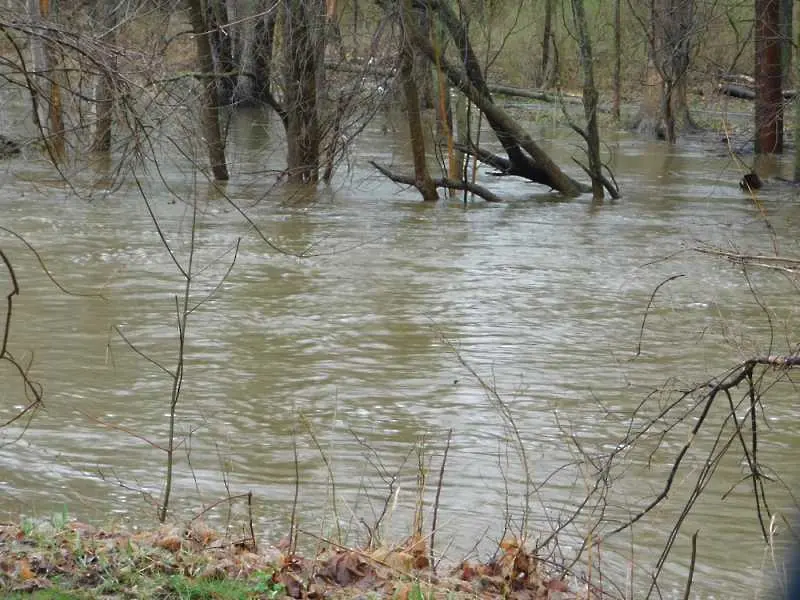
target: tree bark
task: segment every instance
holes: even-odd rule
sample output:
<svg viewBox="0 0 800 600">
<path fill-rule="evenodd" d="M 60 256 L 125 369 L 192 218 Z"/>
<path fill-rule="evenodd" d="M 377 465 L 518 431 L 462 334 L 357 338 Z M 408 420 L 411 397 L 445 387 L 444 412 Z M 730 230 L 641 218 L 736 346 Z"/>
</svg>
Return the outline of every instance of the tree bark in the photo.
<svg viewBox="0 0 800 600">
<path fill-rule="evenodd" d="M 600 156 L 600 140 L 597 119 L 597 107 L 599 95 L 594 83 L 592 48 L 584 6 L 583 0 L 571 0 L 574 21 L 576 26 L 580 53 L 580 59 L 583 69 L 583 88 L 584 110 L 586 121 L 586 130 L 583 135 L 587 144 L 588 168 L 587 170 L 592 182 L 592 192 L 594 200 L 602 200 L 604 196 L 604 188 L 602 172 L 602 162 Z"/>
<path fill-rule="evenodd" d="M 415 175 L 415 186 L 420 192 L 424 201 L 438 201 L 438 196 L 435 186 L 430 176 L 426 163 L 425 140 L 421 117 L 418 86 L 414 68 L 415 63 L 419 63 L 407 32 L 408 27 L 419 27 L 419 22 L 411 26 L 411 19 L 418 19 L 418 13 L 411 8 L 411 0 L 401 0 L 403 5 L 402 16 L 402 25 L 405 32 L 401 59 L 400 74 L 404 91 Z"/>
<path fill-rule="evenodd" d="M 621 56 L 622 52 L 621 43 L 621 0 L 614 0 L 614 60 L 613 79 L 612 83 L 613 89 L 613 105 L 612 112 L 615 120 L 619 122 L 621 118 Z"/>
<path fill-rule="evenodd" d="M 648 41 L 648 65 L 647 84 L 637 123 L 637 131 L 665 139 L 672 143 L 676 142 L 679 120 L 693 126 L 688 107 L 685 82 L 690 65 L 692 42 L 696 26 L 695 0 L 651 0 L 649 22 L 640 21 L 645 28 Z"/>
<path fill-rule="evenodd" d="M 98 77 L 95 89 L 96 122 L 94 138 L 91 148 L 92 152 L 109 152 L 111 147 L 114 86 L 111 73 L 116 70 L 116 60 L 112 56 L 110 64 L 104 66 L 104 71 Z M 101 39 L 108 36 L 111 42 L 116 38 L 115 31 L 116 20 L 115 0 L 103 0 L 98 8 L 101 12 L 99 20 L 103 30 Z"/>
<path fill-rule="evenodd" d="M 272 95 L 272 63 L 275 40 L 275 33 L 278 12 L 272 3 L 272 8 L 264 15 L 258 18 L 255 24 L 252 41 L 253 71 L 252 96 L 255 101 L 269 103 Z"/>
<path fill-rule="evenodd" d="M 203 78 L 202 84 L 201 105 L 201 127 L 206 141 L 211 168 L 214 179 L 219 180 L 228 180 L 229 176 L 225 158 L 225 145 L 220 129 L 218 112 L 219 108 L 218 89 L 214 74 L 214 66 L 211 46 L 208 33 L 208 29 L 201 0 L 187 0 L 195 39 L 200 71 Z"/>
<path fill-rule="evenodd" d="M 537 79 L 537 87 L 547 87 L 550 77 L 550 52 L 553 45 L 553 17 L 555 0 L 544 0 L 544 20 L 541 45 L 542 49 L 542 54 L 539 75 Z"/>
<path fill-rule="evenodd" d="M 229 18 L 227 6 L 225 0 L 207 0 L 207 26 L 214 67 L 216 75 L 215 83 L 218 87 L 217 96 L 221 105 L 228 105 L 233 102 L 234 92 L 236 85 L 236 78 L 234 73 L 238 71 L 238 66 L 234 56 L 233 33 L 229 24 Z"/>
<path fill-rule="evenodd" d="M 756 22 L 755 45 L 755 76 L 756 86 L 755 109 L 755 126 L 756 130 L 755 151 L 762 154 L 783 153 L 783 108 L 781 61 L 780 12 L 780 0 L 755 0 Z"/>
<path fill-rule="evenodd" d="M 442 56 L 437 56 L 428 37 L 415 30 L 410 33 L 416 48 L 427 56 L 432 63 L 438 64 L 452 85 L 458 89 L 483 112 L 509 157 L 513 170 L 509 172 L 549 186 L 568 196 L 579 196 L 585 189 L 581 184 L 566 175 L 538 145 L 522 127 L 493 101 L 479 64 L 462 23 L 446 3 L 436 0 L 429 0 L 428 4 L 434 9 L 450 33 L 463 60 L 464 70 L 457 68 Z"/>
<path fill-rule="evenodd" d="M 288 179 L 290 183 L 313 184 L 318 181 L 320 156 L 320 134 L 318 116 L 317 81 L 320 58 L 318 46 L 313 33 L 321 31 L 324 23 L 325 5 L 318 0 L 285 0 L 284 7 L 284 108 L 286 117 L 287 139 Z"/>
</svg>

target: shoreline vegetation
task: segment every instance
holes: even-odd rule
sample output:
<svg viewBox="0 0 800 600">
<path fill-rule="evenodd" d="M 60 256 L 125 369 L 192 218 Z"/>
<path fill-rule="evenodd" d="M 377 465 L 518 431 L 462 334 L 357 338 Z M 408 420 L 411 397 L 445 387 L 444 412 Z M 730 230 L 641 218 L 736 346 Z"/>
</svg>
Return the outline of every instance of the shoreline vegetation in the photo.
<svg viewBox="0 0 800 600">
<path fill-rule="evenodd" d="M 414 535 L 399 545 L 374 548 L 348 548 L 321 538 L 314 556 L 306 556 L 292 550 L 293 543 L 288 537 L 273 545 L 257 542 L 250 531 L 241 536 L 223 534 L 198 520 L 185 526 L 165 525 L 153 530 L 103 529 L 69 519 L 64 515 L 54 515 L 51 519 L 0 524 L 0 594 L 5 598 L 35 598 L 41 600 L 74 600 L 115 598 L 220 600 L 293 598 L 297 599 L 428 600 L 466 598 L 532 600 L 563 600 L 602 597 L 603 592 L 589 581 L 579 582 L 564 569 L 530 554 L 515 538 L 508 537 L 499 543 L 495 557 L 487 562 L 464 561 L 458 564 L 432 563 L 426 538 Z"/>
</svg>

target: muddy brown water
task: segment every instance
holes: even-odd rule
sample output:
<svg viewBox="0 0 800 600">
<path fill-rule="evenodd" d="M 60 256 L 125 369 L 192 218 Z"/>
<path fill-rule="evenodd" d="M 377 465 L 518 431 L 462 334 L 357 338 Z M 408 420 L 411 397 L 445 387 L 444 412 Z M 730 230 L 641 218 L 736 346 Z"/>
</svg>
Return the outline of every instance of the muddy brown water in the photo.
<svg viewBox="0 0 800 600">
<path fill-rule="evenodd" d="M 179 261 L 187 258 L 193 197 L 199 207 L 192 302 L 200 302 L 218 285 L 240 244 L 234 268 L 216 291 L 189 317 L 185 380 L 177 412 L 179 438 L 173 506 L 175 518 L 186 518 L 229 494 L 252 491 L 257 532 L 268 541 L 286 532 L 298 470 L 300 528 L 314 534 L 362 541 L 393 491 L 381 529 L 390 542 L 409 531 L 419 469 L 414 447 L 424 447 L 430 507 L 448 429 L 453 431 L 440 500 L 437 546 L 452 563 L 471 552 L 489 553 L 508 518 L 517 526 L 525 513 L 523 474 L 515 437 L 501 410 L 458 357 L 499 392 L 524 445 L 531 479 L 544 485 L 529 497 L 528 524 L 533 538 L 541 539 L 583 496 L 594 475 L 569 441 L 571 435 L 594 457 L 611 451 L 626 430 L 626 417 L 655 389 L 701 381 L 752 355 L 787 351 L 795 342 L 797 291 L 791 278 L 757 269 L 749 271 L 751 290 L 739 267 L 692 251 L 699 243 L 767 255 L 777 244 L 782 254 L 796 256 L 800 203 L 788 192 L 763 192 L 757 206 L 736 187 L 737 170 L 723 150 L 688 144 L 672 149 L 613 132 L 606 137 L 625 198 L 598 206 L 586 197 L 564 201 L 527 182 L 493 179 L 482 169 L 479 178 L 509 199 L 502 205 L 446 200 L 432 207 L 368 169 L 367 158 L 409 171 L 403 135 L 386 134 L 380 122 L 366 131 L 351 156 L 352 171 L 312 196 L 286 187 L 270 189 L 265 169 L 281 167 L 280 141 L 254 128 L 251 115 L 234 123 L 230 152 L 235 169 L 226 193 L 284 255 L 269 247 L 245 220 L 180 161 L 165 156 L 162 173 L 172 194 L 152 169 L 142 175 L 144 190 Z M 1 242 L 19 277 L 10 347 L 43 386 L 45 405 L 23 432 L 19 423 L 0 430 L 0 509 L 7 518 L 63 511 L 85 520 L 151 523 L 163 480 L 166 436 L 171 382 L 163 372 L 128 349 L 113 329 L 118 326 L 141 351 L 173 370 L 176 361 L 175 298 L 182 295 L 182 281 L 156 233 L 138 189 L 129 175 L 109 194 L 99 169 L 76 168 L 73 179 L 80 198 L 32 155 L 3 163 L 1 224 L 27 238 L 65 289 L 106 299 L 59 293 L 20 241 L 4 234 Z M 701 598 L 749 597 L 769 558 L 759 532 L 744 467 L 738 454 L 720 462 L 713 480 L 678 537 L 661 582 L 665 598 L 682 594 L 692 533 L 700 529 L 694 593 Z M 607 580 L 642 589 L 699 471 L 704 454 L 691 451 L 666 504 L 627 533 L 604 542 L 602 558 Z M 614 468 L 608 519 L 630 516 L 658 492 L 687 432 L 682 429 L 651 457 L 652 439 Z M 782 385 L 769 394 L 762 419 L 761 458 L 794 485 L 800 449 L 796 392 Z M 6 365 L 1 370 L 0 420 L 11 418 L 26 402 L 18 379 Z M 578 152 L 575 140 L 545 124 L 531 126 L 562 165 Z M 589 528 L 583 520 L 562 534 L 561 548 L 568 556 Z M 637 358 L 642 318 L 656 285 L 677 274 L 653 299 Z M 701 430 L 697 447 L 708 450 L 716 430 Z M 790 507 L 787 496 L 775 490 L 774 510 Z M 227 512 L 216 508 L 208 518 L 224 526 Z M 653 414 L 658 396 L 644 406 Z M 241 502 L 233 518 L 241 523 Z"/>
</svg>

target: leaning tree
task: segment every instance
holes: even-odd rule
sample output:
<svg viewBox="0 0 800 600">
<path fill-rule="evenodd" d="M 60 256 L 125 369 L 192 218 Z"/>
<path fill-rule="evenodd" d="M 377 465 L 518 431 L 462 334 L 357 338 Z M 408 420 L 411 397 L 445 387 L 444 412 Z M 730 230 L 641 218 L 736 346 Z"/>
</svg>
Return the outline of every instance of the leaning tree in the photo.
<svg viewBox="0 0 800 600">
<path fill-rule="evenodd" d="M 468 154 L 495 168 L 497 175 L 513 175 L 550 187 L 567 196 L 576 196 L 589 191 L 590 187 L 575 180 L 564 172 L 517 121 L 495 102 L 468 34 L 464 16 L 459 17 L 448 3 L 440 0 L 416 0 L 415 4 L 432 15 L 431 26 L 440 27 L 452 44 L 450 52 L 441 52 L 441 44 L 434 44 L 428 31 L 422 30 L 414 20 L 404 20 L 403 31 L 412 46 L 437 68 L 450 84 L 466 97 L 481 113 L 502 146 L 505 157 L 471 143 L 463 148 Z M 445 177 L 434 179 L 434 184 L 439 188 L 465 189 L 490 201 L 498 199 L 492 192 L 483 187 L 465 180 L 454 180 Z M 413 185 L 422 191 L 425 180 L 418 177 L 413 178 L 394 173 L 377 164 L 372 164 L 383 173 L 395 181 Z M 389 15 L 396 18 L 400 10 L 397 4 L 384 0 L 382 5 Z"/>
</svg>

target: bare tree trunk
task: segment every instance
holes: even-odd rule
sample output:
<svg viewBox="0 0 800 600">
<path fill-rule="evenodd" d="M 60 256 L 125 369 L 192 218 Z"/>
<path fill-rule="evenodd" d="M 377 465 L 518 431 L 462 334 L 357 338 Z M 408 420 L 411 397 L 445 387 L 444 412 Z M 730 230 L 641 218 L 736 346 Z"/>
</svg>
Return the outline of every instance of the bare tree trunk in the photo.
<svg viewBox="0 0 800 600">
<path fill-rule="evenodd" d="M 463 23 L 446 2 L 432 2 L 428 5 L 434 9 L 442 24 L 448 31 L 455 44 L 462 62 L 461 66 L 452 65 L 447 58 L 436 52 L 427 33 L 411 28 L 406 28 L 406 36 L 419 52 L 424 53 L 432 64 L 436 64 L 447 77 L 453 87 L 457 88 L 484 114 L 507 154 L 508 160 L 478 149 L 482 160 L 487 160 L 504 174 L 520 176 L 551 187 L 568 196 L 576 196 L 585 191 L 585 187 L 564 173 L 519 124 L 516 120 L 494 103 Z"/>
<path fill-rule="evenodd" d="M 61 91 L 61 82 L 64 76 L 62 72 L 57 66 L 56 46 L 48 42 L 38 35 L 32 35 L 30 39 L 32 58 L 32 76 L 30 80 L 34 88 L 30 90 L 36 110 L 34 117 L 37 126 L 47 147 L 51 160 L 59 162 L 65 154 L 65 132 Z M 50 16 L 50 0 L 29 0 L 26 5 L 29 17 L 33 23 L 39 23 Z"/>
<path fill-rule="evenodd" d="M 30 39 L 31 59 L 31 82 L 36 86 L 30 91 L 37 109 L 34 115 L 35 124 L 40 128 L 42 137 L 47 136 L 47 99 L 49 95 L 49 83 L 47 77 L 41 74 L 47 72 L 48 68 L 44 42 L 40 36 L 32 35 Z M 42 19 L 39 0 L 27 0 L 27 6 L 28 18 L 35 24 L 40 23 Z"/>
<path fill-rule="evenodd" d="M 685 82 L 690 65 L 692 40 L 697 25 L 695 15 L 695 0 L 650 0 L 650 17 L 646 33 L 648 40 L 648 66 L 647 85 L 637 124 L 638 131 L 666 139 L 671 143 L 676 142 L 678 117 L 693 127 L 688 107 Z"/>
<path fill-rule="evenodd" d="M 229 180 L 225 156 L 225 144 L 220 130 L 218 89 L 214 74 L 214 66 L 212 52 L 205 15 L 203 9 L 201 0 L 188 0 L 189 11 L 196 42 L 198 61 L 202 78 L 201 113 L 201 127 L 206 141 L 212 173 L 216 180 Z"/>
<path fill-rule="evenodd" d="M 106 72 L 100 73 L 95 89 L 96 122 L 94 139 L 91 148 L 92 152 L 109 152 L 111 147 L 111 139 L 114 89 L 111 74 L 115 69 L 115 59 L 111 58 L 113 64 L 105 65 Z M 116 0 L 103 0 L 98 8 L 102 12 L 99 19 L 103 29 L 102 39 L 108 35 L 111 40 L 115 39 L 114 31 L 117 19 L 115 10 Z"/>
<path fill-rule="evenodd" d="M 613 82 L 613 105 L 612 112 L 615 120 L 619 122 L 621 118 L 621 56 L 622 52 L 621 43 L 621 0 L 614 0 L 614 59 Z"/>
<path fill-rule="evenodd" d="M 257 20 L 253 38 L 254 71 L 253 98 L 258 101 L 268 102 L 271 94 L 272 61 L 275 37 L 275 31 L 277 20 L 277 10 L 270 10 L 267 14 Z"/>
<path fill-rule="evenodd" d="M 550 51 L 553 44 L 553 17 L 555 0 L 544 0 L 544 20 L 542 38 L 542 55 L 539 75 L 537 79 L 537 87 L 545 87 L 550 80 Z"/>
<path fill-rule="evenodd" d="M 800 140 L 800 94 L 797 94 L 793 100 L 794 104 L 794 139 L 796 140 L 795 144 L 794 165 L 794 182 L 800 182 L 800 144 L 798 144 L 797 140 Z M 800 80 L 800 61 L 795 56 L 795 76 L 798 82 Z M 798 32 L 797 44 L 796 48 L 800 48 L 800 32 Z"/>
<path fill-rule="evenodd" d="M 232 103 L 236 81 L 237 63 L 234 59 L 233 37 L 232 28 L 228 27 L 229 23 L 228 9 L 225 0 L 207 0 L 207 26 L 214 67 L 216 75 L 215 83 L 218 87 L 217 96 L 221 105 L 228 105 Z"/>
<path fill-rule="evenodd" d="M 431 109 L 435 107 L 434 96 L 434 91 L 433 72 L 430 63 L 422 53 L 414 52 L 413 54 L 414 58 L 413 73 L 419 95 L 421 109 Z M 413 10 L 412 14 L 417 20 L 420 31 L 431 31 L 430 14 L 426 7 L 422 6 Z"/>
<path fill-rule="evenodd" d="M 592 48 L 584 7 L 583 0 L 571 0 L 573 15 L 578 35 L 578 40 L 580 51 L 580 59 L 583 69 L 583 97 L 586 122 L 586 130 L 583 134 L 587 143 L 588 167 L 588 173 L 591 178 L 593 198 L 598 201 L 604 199 L 604 189 L 602 171 L 602 162 L 600 156 L 600 142 L 597 118 L 597 107 L 599 95 L 594 83 Z"/>
<path fill-rule="evenodd" d="M 793 50 L 792 46 L 793 28 L 793 0 L 781 0 L 781 16 L 780 20 L 781 30 L 781 56 L 782 72 L 784 80 L 783 85 L 784 89 L 790 88 L 790 77 L 792 73 L 792 58 Z"/>
<path fill-rule="evenodd" d="M 314 36 L 323 30 L 326 6 L 319 0 L 286 0 L 284 4 L 284 59 L 285 63 L 284 82 L 285 91 L 284 102 L 287 134 L 288 178 L 291 183 L 312 184 L 318 182 L 320 155 L 320 132 L 318 114 L 317 81 L 320 57 L 319 46 Z"/>
<path fill-rule="evenodd" d="M 780 0 L 755 0 L 756 22 L 755 47 L 755 84 L 756 88 L 755 109 L 755 126 L 756 130 L 755 149 L 757 153 L 783 153 L 783 109 L 781 60 L 780 13 Z"/>
<path fill-rule="evenodd" d="M 410 140 L 414 164 L 415 180 L 415 186 L 420 192 L 424 201 L 438 201 L 438 196 L 435 186 L 428 171 L 426 163 L 425 140 L 420 111 L 419 95 L 417 83 L 414 71 L 415 58 L 415 54 L 409 35 L 405 34 L 401 62 L 401 76 L 406 103 L 406 108 L 410 134 Z M 402 18 L 404 31 L 410 19 L 418 17 L 411 8 L 411 0 L 403 0 Z"/>
</svg>

